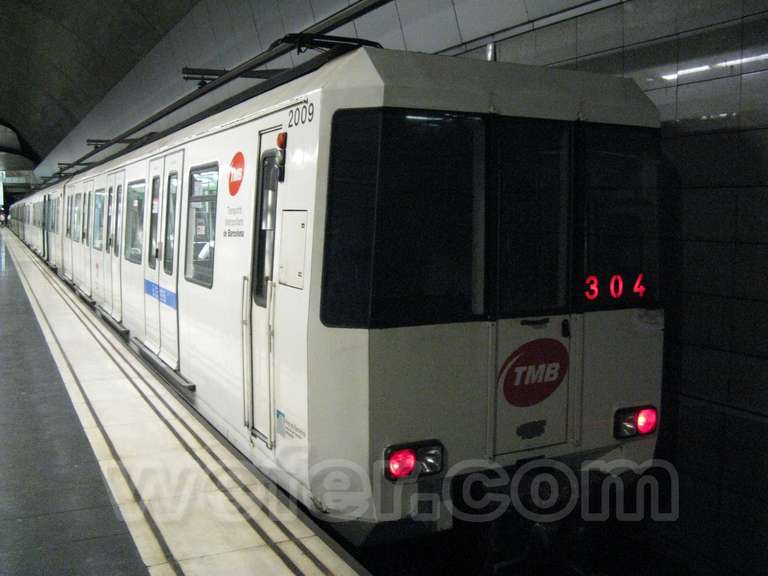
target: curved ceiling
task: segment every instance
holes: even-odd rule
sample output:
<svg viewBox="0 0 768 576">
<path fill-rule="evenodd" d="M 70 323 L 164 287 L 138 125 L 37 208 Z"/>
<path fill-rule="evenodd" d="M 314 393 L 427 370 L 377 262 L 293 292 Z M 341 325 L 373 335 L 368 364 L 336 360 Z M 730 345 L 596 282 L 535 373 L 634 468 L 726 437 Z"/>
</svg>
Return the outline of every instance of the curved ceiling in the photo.
<svg viewBox="0 0 768 576">
<path fill-rule="evenodd" d="M 10 0 L 0 12 L 0 35 L 3 45 L 0 55 L 0 122 L 14 127 L 38 157 L 43 157 L 74 128 L 77 124 L 199 0 L 129 0 L 122 2 L 104 2 L 100 0 Z"/>
</svg>

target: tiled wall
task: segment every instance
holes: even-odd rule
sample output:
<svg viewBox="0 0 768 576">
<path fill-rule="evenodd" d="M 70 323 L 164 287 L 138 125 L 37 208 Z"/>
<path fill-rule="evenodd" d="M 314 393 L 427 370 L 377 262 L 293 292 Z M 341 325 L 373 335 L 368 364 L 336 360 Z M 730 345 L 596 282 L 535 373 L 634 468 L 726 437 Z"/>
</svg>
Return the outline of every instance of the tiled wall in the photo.
<svg viewBox="0 0 768 576">
<path fill-rule="evenodd" d="M 659 107 L 663 124 L 664 149 L 679 175 L 679 188 L 667 192 L 674 199 L 668 218 L 667 264 L 666 277 L 670 300 L 669 349 L 667 355 L 667 439 L 661 451 L 672 458 L 681 473 L 681 520 L 677 524 L 652 528 L 662 541 L 715 572 L 737 570 L 755 574 L 768 573 L 768 0 L 634 0 L 498 42 L 497 59 L 613 74 L 633 78 Z M 478 48 L 465 55 L 484 58 L 484 48 Z"/>
</svg>

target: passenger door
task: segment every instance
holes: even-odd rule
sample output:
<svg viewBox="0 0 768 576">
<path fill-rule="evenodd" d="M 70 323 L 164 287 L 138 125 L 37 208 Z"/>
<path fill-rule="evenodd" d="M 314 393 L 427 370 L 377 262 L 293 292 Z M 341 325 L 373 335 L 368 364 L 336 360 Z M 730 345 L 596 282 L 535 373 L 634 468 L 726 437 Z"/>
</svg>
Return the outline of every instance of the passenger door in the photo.
<svg viewBox="0 0 768 576">
<path fill-rule="evenodd" d="M 179 357 L 177 283 L 178 279 L 178 251 L 177 240 L 179 232 L 179 209 L 181 198 L 180 182 L 183 171 L 184 151 L 178 151 L 165 157 L 163 174 L 162 219 L 159 247 L 160 261 L 158 266 L 160 339 L 160 358 L 174 370 L 178 367 Z"/>
<path fill-rule="evenodd" d="M 82 223 L 83 221 L 81 239 L 82 243 L 81 262 L 81 288 L 84 293 L 90 295 L 91 293 L 91 226 L 93 205 L 93 194 L 94 182 L 90 181 L 84 185 L 83 200 Z"/>
<path fill-rule="evenodd" d="M 62 274 L 68 278 L 72 279 L 72 240 L 71 236 L 72 226 L 72 203 L 73 197 L 71 193 L 71 189 L 67 188 L 62 195 L 62 200 L 64 207 L 64 218 L 63 241 L 62 245 L 63 249 L 62 258 Z"/>
<path fill-rule="evenodd" d="M 50 199 L 48 195 L 44 195 L 42 204 L 43 216 L 41 224 L 42 238 L 42 258 L 47 261 L 49 256 L 48 239 L 49 239 L 48 232 L 49 212 L 50 208 L 49 207 Z"/>
<path fill-rule="evenodd" d="M 79 284 L 80 278 L 81 261 L 82 211 L 82 197 L 81 186 L 77 185 L 73 200 L 72 221 L 73 219 L 72 232 L 72 280 L 75 285 Z"/>
<path fill-rule="evenodd" d="M 122 301 L 121 278 L 121 257 L 123 225 L 122 220 L 123 216 L 124 202 L 124 184 L 125 172 L 119 172 L 114 175 L 115 194 L 114 205 L 114 230 L 111 255 L 112 302 L 111 312 L 114 319 L 118 321 L 122 320 Z"/>
<path fill-rule="evenodd" d="M 495 401 L 496 407 L 495 454 L 500 455 L 567 442 L 572 387 L 578 384 L 576 374 L 580 374 L 578 347 L 573 340 L 580 335 L 579 319 L 570 314 L 570 282 L 571 186 L 570 149 L 571 129 L 566 123 L 510 120 L 503 119 L 498 122 L 497 144 L 499 176 L 497 200 L 498 220 L 493 224 L 497 238 L 497 303 L 498 311 L 496 357 L 497 376 Z"/>
<path fill-rule="evenodd" d="M 246 399 L 247 422 L 253 434 L 271 448 L 274 441 L 274 434 L 272 425 L 274 388 L 274 303 L 275 241 L 277 237 L 277 210 L 280 167 L 280 157 L 276 149 L 264 149 L 266 141 L 272 146 L 276 129 L 260 135 L 260 160 L 257 176 L 258 187 L 255 200 L 254 227 L 254 245 L 251 278 L 252 283 L 250 317 L 251 386 L 246 386 L 248 393 Z"/>
<path fill-rule="evenodd" d="M 103 180 L 101 180 L 99 189 L 95 190 L 92 197 L 93 211 L 91 225 L 91 248 L 92 252 L 91 265 L 92 296 L 95 301 L 99 303 L 103 303 L 104 294 L 103 285 L 103 262 L 104 240 L 105 198 L 105 191 L 103 187 Z"/>
<path fill-rule="evenodd" d="M 144 265 L 144 290 L 145 332 L 144 343 L 153 353 L 158 353 L 160 349 L 160 304 L 159 283 L 158 248 L 161 208 L 161 184 L 163 176 L 163 157 L 150 161 L 149 168 L 150 195 L 149 200 L 149 223 L 145 250 L 147 255 Z"/>
</svg>

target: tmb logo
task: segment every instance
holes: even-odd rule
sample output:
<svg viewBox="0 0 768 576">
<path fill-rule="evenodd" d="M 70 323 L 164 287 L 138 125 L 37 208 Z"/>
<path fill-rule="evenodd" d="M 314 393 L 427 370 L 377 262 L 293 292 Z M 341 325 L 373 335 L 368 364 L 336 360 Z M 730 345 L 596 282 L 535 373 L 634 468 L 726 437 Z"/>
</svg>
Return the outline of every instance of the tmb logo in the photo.
<svg viewBox="0 0 768 576">
<path fill-rule="evenodd" d="M 562 343 L 553 339 L 538 339 L 526 343 L 511 354 L 502 367 L 499 377 L 499 381 L 503 388 L 505 398 L 511 405 L 519 407 L 529 407 L 541 402 L 554 393 L 566 376 L 569 366 L 569 352 Z"/>
<path fill-rule="evenodd" d="M 234 196 L 238 193 L 244 174 L 244 155 L 238 151 L 234 156 L 231 161 L 229 169 L 228 186 L 230 195 Z"/>
</svg>

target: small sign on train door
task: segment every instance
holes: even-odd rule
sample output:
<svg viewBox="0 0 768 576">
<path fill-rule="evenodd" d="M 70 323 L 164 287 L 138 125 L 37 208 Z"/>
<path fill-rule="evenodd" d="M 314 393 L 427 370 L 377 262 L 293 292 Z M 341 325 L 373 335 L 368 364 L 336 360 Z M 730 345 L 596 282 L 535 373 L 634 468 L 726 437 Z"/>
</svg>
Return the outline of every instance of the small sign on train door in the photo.
<svg viewBox="0 0 768 576">
<path fill-rule="evenodd" d="M 306 238 L 307 211 L 285 210 L 282 215 L 278 280 L 280 284 L 300 289 L 304 288 L 304 269 Z"/>
</svg>

